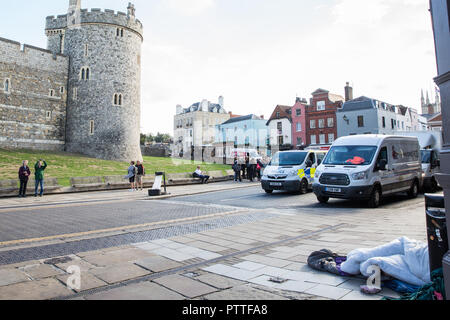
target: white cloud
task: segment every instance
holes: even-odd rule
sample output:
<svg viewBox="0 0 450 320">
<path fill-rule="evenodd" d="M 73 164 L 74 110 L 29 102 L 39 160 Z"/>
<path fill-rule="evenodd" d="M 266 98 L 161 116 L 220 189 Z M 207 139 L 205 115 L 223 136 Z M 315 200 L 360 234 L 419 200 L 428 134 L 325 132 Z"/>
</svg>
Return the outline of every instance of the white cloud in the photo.
<svg viewBox="0 0 450 320">
<path fill-rule="evenodd" d="M 172 9 L 183 15 L 197 15 L 214 6 L 214 0 L 166 0 L 166 4 Z"/>
</svg>

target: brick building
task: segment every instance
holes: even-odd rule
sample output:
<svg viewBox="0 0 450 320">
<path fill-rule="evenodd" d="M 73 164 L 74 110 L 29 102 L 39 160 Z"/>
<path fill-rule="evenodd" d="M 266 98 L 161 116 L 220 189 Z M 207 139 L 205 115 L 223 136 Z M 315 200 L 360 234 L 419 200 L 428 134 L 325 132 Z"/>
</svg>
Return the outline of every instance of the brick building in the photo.
<svg viewBox="0 0 450 320">
<path fill-rule="evenodd" d="M 312 97 L 310 101 L 310 105 L 306 107 L 306 123 L 307 127 L 306 132 L 306 145 L 330 144 L 334 142 L 337 137 L 336 113 L 338 109 L 342 107 L 344 100 L 342 96 L 330 93 L 329 91 L 323 89 L 319 89 L 312 93 Z"/>
<path fill-rule="evenodd" d="M 308 142 L 307 139 L 307 131 L 308 127 L 306 109 L 307 111 L 307 103 L 306 99 L 297 98 L 295 104 L 292 108 L 292 145 L 296 148 L 301 148 L 306 146 Z"/>
</svg>

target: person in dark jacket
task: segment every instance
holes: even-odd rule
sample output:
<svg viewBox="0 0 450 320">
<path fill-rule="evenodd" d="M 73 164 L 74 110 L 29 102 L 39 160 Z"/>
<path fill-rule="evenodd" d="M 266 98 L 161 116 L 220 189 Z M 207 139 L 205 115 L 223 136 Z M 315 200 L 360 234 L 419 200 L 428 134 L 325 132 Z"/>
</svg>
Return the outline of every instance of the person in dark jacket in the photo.
<svg viewBox="0 0 450 320">
<path fill-rule="evenodd" d="M 25 160 L 22 165 L 19 169 L 18 176 L 19 176 L 20 186 L 19 193 L 19 197 L 26 197 L 26 191 L 29 178 L 29 177 L 31 174 L 30 168 L 28 166 L 28 162 L 29 161 Z"/>
<path fill-rule="evenodd" d="M 239 178 L 240 183 L 241 181 L 242 183 L 241 170 L 241 165 L 240 165 L 238 160 L 236 156 L 234 159 L 234 162 L 232 168 L 234 172 L 234 181 L 237 182 Z"/>
<path fill-rule="evenodd" d="M 140 188 L 141 192 L 143 189 L 143 178 L 145 175 L 145 169 L 143 165 L 140 161 L 137 161 L 136 168 L 136 189 L 138 190 L 140 186 Z"/>
<path fill-rule="evenodd" d="M 39 196 L 41 197 L 43 196 L 44 190 L 44 172 L 47 167 L 47 164 L 45 160 L 40 159 L 35 165 L 35 197 L 37 197 L 38 195 L 38 188 L 40 184 L 40 192 Z"/>
<path fill-rule="evenodd" d="M 258 181 L 261 181 L 261 173 L 264 167 L 264 166 L 260 160 L 258 159 L 257 161 L 256 170 Z"/>
</svg>

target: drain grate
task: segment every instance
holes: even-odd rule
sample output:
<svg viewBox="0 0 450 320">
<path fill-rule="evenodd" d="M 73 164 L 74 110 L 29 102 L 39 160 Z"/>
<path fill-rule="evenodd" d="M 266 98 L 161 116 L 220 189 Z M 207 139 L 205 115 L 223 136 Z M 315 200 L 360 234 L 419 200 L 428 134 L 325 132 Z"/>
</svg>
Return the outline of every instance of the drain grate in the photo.
<svg viewBox="0 0 450 320">
<path fill-rule="evenodd" d="M 146 242 L 154 240 L 163 239 L 211 230 L 268 219 L 274 217 L 274 215 L 265 213 L 253 213 L 243 215 L 229 216 L 213 219 L 203 223 L 199 222 L 182 225 L 172 226 L 157 229 L 104 237 L 43 246 L 6 251 L 0 252 L 0 265 L 5 265 L 24 262 L 33 260 L 48 259 L 65 256 L 78 253 L 92 251 L 115 247 L 129 244 Z"/>
</svg>

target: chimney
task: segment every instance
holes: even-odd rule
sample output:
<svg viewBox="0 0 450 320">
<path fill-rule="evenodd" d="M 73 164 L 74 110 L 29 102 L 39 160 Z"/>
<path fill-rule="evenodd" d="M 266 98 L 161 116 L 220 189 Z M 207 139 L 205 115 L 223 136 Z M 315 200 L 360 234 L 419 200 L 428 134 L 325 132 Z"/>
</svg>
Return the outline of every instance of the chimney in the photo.
<svg viewBox="0 0 450 320">
<path fill-rule="evenodd" d="M 345 100 L 346 102 L 350 100 L 353 100 L 353 89 L 350 85 L 348 81 L 346 84 L 345 91 Z"/>
<path fill-rule="evenodd" d="M 224 98 L 223 96 L 219 96 L 218 100 L 218 104 L 223 108 L 224 108 Z"/>
</svg>

